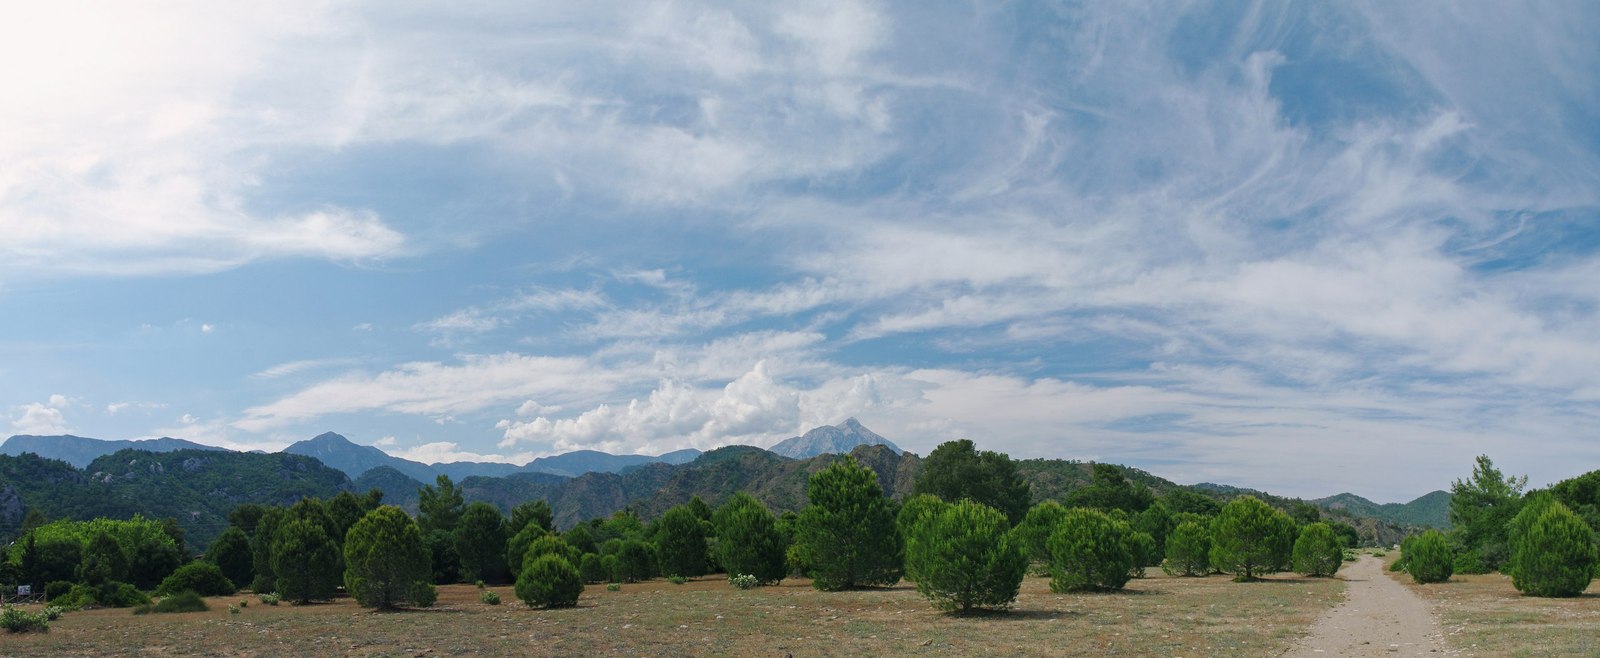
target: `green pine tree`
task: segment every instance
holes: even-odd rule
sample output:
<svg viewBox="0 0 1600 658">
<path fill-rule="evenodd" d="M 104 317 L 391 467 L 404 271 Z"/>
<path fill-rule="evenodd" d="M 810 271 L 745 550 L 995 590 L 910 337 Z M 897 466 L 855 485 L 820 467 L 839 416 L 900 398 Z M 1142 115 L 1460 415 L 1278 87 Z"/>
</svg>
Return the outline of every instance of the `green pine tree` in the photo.
<svg viewBox="0 0 1600 658">
<path fill-rule="evenodd" d="M 418 601 L 415 595 L 427 591 L 422 585 L 431 585 L 432 561 L 423 542 L 420 528 L 403 510 L 394 506 L 382 506 L 368 513 L 351 527 L 344 546 L 345 570 L 344 583 L 347 591 L 363 607 L 388 609 L 407 601 L 421 605 L 431 604 L 432 600 Z"/>
<path fill-rule="evenodd" d="M 896 509 L 884 495 L 873 471 L 847 456 L 809 478 L 808 491 L 809 504 L 797 518 L 795 547 L 798 561 L 809 566 L 814 588 L 827 591 L 872 585 L 891 585 L 900 579 L 903 569 L 903 543 L 895 526 Z"/>
</svg>

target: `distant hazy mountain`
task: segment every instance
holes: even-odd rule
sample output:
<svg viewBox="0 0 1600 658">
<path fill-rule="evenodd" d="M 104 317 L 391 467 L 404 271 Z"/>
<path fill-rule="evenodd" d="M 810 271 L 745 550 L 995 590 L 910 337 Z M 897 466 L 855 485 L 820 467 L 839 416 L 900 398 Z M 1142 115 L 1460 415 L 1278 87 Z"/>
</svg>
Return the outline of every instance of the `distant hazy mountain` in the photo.
<svg viewBox="0 0 1600 658">
<path fill-rule="evenodd" d="M 856 446 L 867 445 L 884 445 L 896 454 L 902 454 L 902 450 L 890 441 L 866 428 L 856 418 L 850 418 L 838 425 L 818 427 L 809 431 L 801 436 L 789 438 L 773 446 L 770 451 L 781 456 L 797 459 L 804 459 L 824 454 L 849 454 Z"/>
<path fill-rule="evenodd" d="M 457 483 L 469 477 L 504 477 L 519 473 L 545 473 L 570 477 L 589 472 L 616 473 L 629 468 L 651 463 L 683 464 L 700 456 L 700 451 L 692 449 L 676 451 L 659 456 L 637 455 L 613 455 L 603 452 L 584 450 L 536 459 L 525 465 L 490 462 L 458 462 L 427 464 L 392 456 L 377 448 L 357 444 L 336 433 L 329 432 L 291 445 L 282 452 L 314 457 L 356 479 L 371 469 L 386 466 L 412 479 L 431 485 L 439 474 L 447 475 Z"/>
<path fill-rule="evenodd" d="M 67 435 L 42 436 L 26 435 L 16 435 L 8 438 L 0 447 L 0 454 L 16 456 L 26 452 L 35 453 L 44 458 L 64 461 L 77 468 L 83 468 L 97 458 L 125 449 L 135 449 L 161 453 L 188 449 L 211 450 L 225 450 L 170 437 L 142 440 L 105 440 Z"/>
<path fill-rule="evenodd" d="M 619 473 L 629 468 L 657 462 L 673 465 L 688 463 L 700 456 L 701 451 L 694 449 L 685 449 L 657 456 L 639 455 L 613 455 L 608 453 L 589 450 L 582 450 L 536 459 L 518 470 L 522 472 L 545 473 L 572 477 L 590 472 L 603 473 Z"/>
<path fill-rule="evenodd" d="M 1309 502 L 1325 509 L 1347 511 L 1354 515 L 1378 518 L 1409 525 L 1422 525 L 1445 529 L 1451 528 L 1448 513 L 1451 494 L 1442 490 L 1429 493 L 1405 504 L 1395 503 L 1379 504 L 1354 494 L 1343 493 Z"/>
<path fill-rule="evenodd" d="M 509 463 L 485 462 L 451 462 L 449 463 L 435 463 L 429 466 L 435 473 L 449 476 L 452 480 L 458 482 L 468 477 L 502 477 L 523 471 L 522 467 Z M 429 484 L 433 483 L 430 477 Z"/>
<path fill-rule="evenodd" d="M 415 480 L 431 483 L 436 479 L 435 470 L 429 465 L 392 456 L 375 447 L 359 445 L 334 432 L 327 432 L 310 439 L 297 442 L 285 448 L 282 452 L 316 458 L 324 464 L 341 471 L 351 478 L 356 478 L 367 471 L 380 466 L 388 466 Z"/>
</svg>

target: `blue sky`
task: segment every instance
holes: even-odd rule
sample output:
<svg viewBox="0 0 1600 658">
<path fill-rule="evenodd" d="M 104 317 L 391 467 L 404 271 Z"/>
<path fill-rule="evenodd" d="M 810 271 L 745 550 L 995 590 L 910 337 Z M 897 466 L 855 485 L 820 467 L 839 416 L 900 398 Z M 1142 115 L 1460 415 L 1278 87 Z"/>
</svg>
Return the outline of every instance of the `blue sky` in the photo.
<svg viewBox="0 0 1600 658">
<path fill-rule="evenodd" d="M 1480 452 L 1540 485 L 1600 467 L 1600 56 L 1600 6 L 1587 2 L 1111 3 L 523 3 L 287 2 L 253 7 L 207 3 L 39 3 L 0 24 L 0 328 L 0 431 L 134 438 L 167 435 L 238 448 L 274 449 L 330 429 L 413 460 L 518 460 L 583 448 L 632 453 L 774 441 L 852 416 L 914 452 L 962 436 L 1014 456 L 1092 459 L 1135 465 L 1180 482 L 1218 481 L 1308 497 L 1348 490 L 1382 500 L 1406 500 L 1465 476 Z"/>
</svg>

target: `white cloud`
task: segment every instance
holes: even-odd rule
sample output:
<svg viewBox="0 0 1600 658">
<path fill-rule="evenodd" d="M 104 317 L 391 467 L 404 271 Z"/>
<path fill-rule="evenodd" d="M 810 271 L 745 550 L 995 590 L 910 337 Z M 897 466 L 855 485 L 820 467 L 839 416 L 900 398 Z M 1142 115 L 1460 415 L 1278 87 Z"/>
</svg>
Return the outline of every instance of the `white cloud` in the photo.
<svg viewBox="0 0 1600 658">
<path fill-rule="evenodd" d="M 245 431 L 261 431 L 293 422 L 314 419 L 328 414 L 376 411 L 435 416 L 472 411 L 531 397 L 558 399 L 604 390 L 614 383 L 614 375 L 589 372 L 583 359 L 500 354 L 463 356 L 458 366 L 434 362 L 407 363 L 377 375 L 353 374 L 319 383 L 272 403 L 247 409 L 234 426 Z"/>
<path fill-rule="evenodd" d="M 386 436 L 373 441 L 372 446 L 381 448 L 397 446 L 397 439 L 391 435 L 390 436 Z"/>
<path fill-rule="evenodd" d="M 164 403 L 138 402 L 115 402 L 106 405 L 106 413 L 110 415 L 115 415 L 129 409 L 136 409 L 151 410 L 162 409 L 168 406 Z"/>
<path fill-rule="evenodd" d="M 250 213 L 247 201 L 267 159 L 263 151 L 308 142 L 307 123 L 237 89 L 275 86 L 275 71 L 262 65 L 296 49 L 299 39 L 320 37 L 329 17 L 318 3 L 308 2 L 266 10 L 194 11 L 182 6 L 115 7 L 66 4 L 34 5 L 0 27 L 0 61 L 14 63 L 6 69 L 11 94 L 31 102 L 0 105 L 0 122 L 31 127 L 0 138 L 0 226 L 9 236 L 0 250 L 8 274 L 208 272 L 266 258 L 308 256 L 347 261 L 380 258 L 401 253 L 405 238 L 368 211 L 329 206 L 320 210 L 279 215 Z M 327 77 L 300 71 L 300 86 L 312 89 Z"/>
<path fill-rule="evenodd" d="M 427 464 L 458 462 L 483 462 L 506 463 L 521 465 L 533 460 L 537 456 L 533 453 L 499 454 L 484 454 L 460 450 L 458 444 L 453 442 L 433 442 L 390 452 L 394 456 Z"/>
<path fill-rule="evenodd" d="M 53 435 L 69 433 L 70 429 L 59 406 L 65 406 L 56 404 L 56 396 L 52 396 L 51 404 L 32 403 L 12 409 L 17 415 L 12 419 L 11 426 L 12 431 L 17 434 L 44 435 Z"/>
<path fill-rule="evenodd" d="M 215 325 L 207 323 L 202 323 L 200 328 L 201 333 L 208 334 L 215 332 L 216 327 Z"/>
<path fill-rule="evenodd" d="M 308 359 L 291 361 L 278 364 L 265 369 L 251 375 L 252 378 L 263 379 L 275 379 L 310 371 L 339 366 L 351 365 L 358 362 L 354 359 L 346 358 L 326 358 L 324 359 Z"/>
<path fill-rule="evenodd" d="M 771 379 L 764 363 L 757 363 L 753 369 L 718 390 L 697 387 L 680 381 L 664 380 L 643 400 L 635 399 L 622 406 L 603 404 L 572 419 L 552 420 L 542 415 L 530 421 L 503 420 L 497 427 L 504 430 L 503 449 L 523 442 L 548 443 L 558 452 L 580 449 L 618 450 L 643 443 L 645 450 L 668 450 L 686 447 L 715 447 L 743 437 L 760 437 L 794 428 L 798 420 L 799 404 L 797 393 Z"/>
</svg>

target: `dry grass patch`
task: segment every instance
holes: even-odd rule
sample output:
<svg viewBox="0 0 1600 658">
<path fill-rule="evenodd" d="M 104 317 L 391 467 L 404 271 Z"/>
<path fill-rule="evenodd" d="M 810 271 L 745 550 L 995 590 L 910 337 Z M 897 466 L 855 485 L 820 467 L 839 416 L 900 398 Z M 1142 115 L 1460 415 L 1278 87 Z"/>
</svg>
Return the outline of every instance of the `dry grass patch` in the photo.
<svg viewBox="0 0 1600 658">
<path fill-rule="evenodd" d="M 1451 649 L 1478 656 L 1600 656 L 1600 581 L 1593 582 L 1583 596 L 1567 599 L 1544 598 L 1523 596 L 1512 585 L 1509 577 L 1500 574 L 1454 575 L 1449 582 L 1419 585 L 1403 572 L 1388 573 L 1424 598 L 1438 615 Z M 1395 555 L 1385 559 L 1392 563 Z"/>
<path fill-rule="evenodd" d="M 448 655 L 632 655 L 677 656 L 723 655 L 818 656 L 895 655 L 1277 655 L 1306 633 L 1312 622 L 1341 599 L 1343 584 L 1336 580 L 1277 576 L 1258 583 L 1234 583 L 1224 576 L 1188 580 L 1159 575 L 1131 581 L 1126 593 L 1062 595 L 1049 592 L 1047 579 L 1029 578 L 1013 611 L 959 617 L 935 611 L 910 587 L 830 593 L 814 591 L 806 580 L 743 591 L 730 587 L 722 577 L 708 577 L 677 586 L 663 581 L 626 585 L 618 592 L 588 586 L 575 609 L 532 610 L 515 601 L 509 587 L 495 587 L 507 603 L 495 607 L 479 602 L 480 591 L 469 585 L 440 587 L 438 606 L 426 611 L 378 613 L 359 608 L 349 599 L 307 607 L 252 605 L 233 616 L 225 608 L 243 596 L 210 598 L 210 612 L 135 617 L 126 610 L 72 612 L 53 624 L 49 635 L 9 636 L 0 652 L 9 655 L 355 655 L 359 656 Z"/>
</svg>

